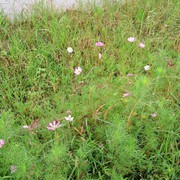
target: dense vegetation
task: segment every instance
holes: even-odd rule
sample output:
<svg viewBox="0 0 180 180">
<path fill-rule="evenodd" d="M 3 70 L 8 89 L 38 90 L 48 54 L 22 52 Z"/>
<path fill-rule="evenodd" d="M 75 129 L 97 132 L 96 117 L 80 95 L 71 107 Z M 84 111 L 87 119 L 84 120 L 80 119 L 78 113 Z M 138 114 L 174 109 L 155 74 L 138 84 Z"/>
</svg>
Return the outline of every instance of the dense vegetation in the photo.
<svg viewBox="0 0 180 180">
<path fill-rule="evenodd" d="M 4 16 L 0 15 L 0 178 L 5 179 L 42 179 L 47 180 L 51 179 L 68 180 L 74 179 L 91 180 L 99 179 L 103 180 L 136 179 L 169 179 L 176 180 L 179 176 L 179 123 L 179 69 L 179 28 L 180 0 L 132 0 L 125 2 L 104 2 L 102 6 L 89 5 L 85 12 L 81 6 L 75 10 L 71 9 L 60 12 L 40 6 L 35 6 L 31 16 L 25 17 L 21 15 L 13 21 L 9 20 Z M 47 124 L 55 120 L 53 124 Z"/>
</svg>

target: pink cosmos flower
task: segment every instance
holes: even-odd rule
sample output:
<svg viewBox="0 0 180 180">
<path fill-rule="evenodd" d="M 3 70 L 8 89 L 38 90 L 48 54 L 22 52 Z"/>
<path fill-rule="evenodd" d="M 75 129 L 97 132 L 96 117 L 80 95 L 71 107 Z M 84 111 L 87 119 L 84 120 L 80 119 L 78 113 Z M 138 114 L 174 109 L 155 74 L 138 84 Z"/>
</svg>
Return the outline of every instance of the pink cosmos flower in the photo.
<svg viewBox="0 0 180 180">
<path fill-rule="evenodd" d="M 158 114 L 154 113 L 151 115 L 153 118 L 157 117 L 157 115 Z"/>
<path fill-rule="evenodd" d="M 129 76 L 127 77 L 132 76 L 134 75 L 130 73 L 126 75 Z"/>
<path fill-rule="evenodd" d="M 97 42 L 96 45 L 98 47 L 103 47 L 104 45 L 104 43 L 102 42 Z"/>
<path fill-rule="evenodd" d="M 2 148 L 4 146 L 5 142 L 3 139 L 0 139 L 0 148 Z"/>
<path fill-rule="evenodd" d="M 100 52 L 98 55 L 99 60 L 100 59 L 102 59 L 102 54 Z"/>
<path fill-rule="evenodd" d="M 72 113 L 71 110 L 67 110 L 66 113 L 69 115 Z"/>
<path fill-rule="evenodd" d="M 140 42 L 138 46 L 141 48 L 145 48 L 145 44 L 141 42 Z"/>
<path fill-rule="evenodd" d="M 49 123 L 47 127 L 48 130 L 54 130 L 60 127 L 62 127 L 62 124 L 59 122 L 61 121 L 53 120 L 53 122 Z"/>
<path fill-rule="evenodd" d="M 126 97 L 131 96 L 131 93 L 129 92 L 127 92 L 123 94 L 123 97 Z"/>
<path fill-rule="evenodd" d="M 82 68 L 81 67 L 77 67 L 77 69 L 76 67 L 74 71 L 75 75 L 78 75 L 82 73 Z"/>
<path fill-rule="evenodd" d="M 129 37 L 128 40 L 130 42 L 135 42 L 136 40 L 136 38 L 134 37 Z"/>
</svg>

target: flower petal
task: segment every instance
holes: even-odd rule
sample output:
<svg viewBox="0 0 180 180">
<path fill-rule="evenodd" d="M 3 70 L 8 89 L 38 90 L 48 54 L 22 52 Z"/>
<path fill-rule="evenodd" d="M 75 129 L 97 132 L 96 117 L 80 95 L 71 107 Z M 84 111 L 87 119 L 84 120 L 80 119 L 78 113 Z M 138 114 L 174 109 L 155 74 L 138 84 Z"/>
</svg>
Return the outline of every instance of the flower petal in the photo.
<svg viewBox="0 0 180 180">
<path fill-rule="evenodd" d="M 140 42 L 138 46 L 141 48 L 145 48 L 145 44 L 141 42 Z"/>
<path fill-rule="evenodd" d="M 47 126 L 47 129 L 50 130 L 56 130 L 52 127 Z"/>
<path fill-rule="evenodd" d="M 98 47 L 103 47 L 104 45 L 104 43 L 102 42 L 97 42 L 96 45 Z"/>
</svg>

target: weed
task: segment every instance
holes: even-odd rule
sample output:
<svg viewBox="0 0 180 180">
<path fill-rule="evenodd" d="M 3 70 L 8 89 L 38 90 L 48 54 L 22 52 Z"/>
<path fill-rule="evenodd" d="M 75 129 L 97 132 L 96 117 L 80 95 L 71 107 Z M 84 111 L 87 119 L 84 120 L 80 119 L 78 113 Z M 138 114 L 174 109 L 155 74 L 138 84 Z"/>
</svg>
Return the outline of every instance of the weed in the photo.
<svg viewBox="0 0 180 180">
<path fill-rule="evenodd" d="M 179 44 L 178 40 L 179 34 L 178 23 L 179 1 L 132 0 L 120 2 L 116 1 L 104 1 L 101 6 L 89 5 L 84 12 L 81 6 L 76 9 L 69 9 L 64 12 L 46 8 L 41 5 L 34 7 L 30 17 L 19 16 L 12 22 L 2 15 L 0 17 L 0 127 L 0 177 L 8 179 L 80 179 L 110 179 L 114 180 L 125 179 L 178 179 L 179 175 L 179 130 L 178 125 L 179 111 L 179 63 L 178 58 Z"/>
</svg>

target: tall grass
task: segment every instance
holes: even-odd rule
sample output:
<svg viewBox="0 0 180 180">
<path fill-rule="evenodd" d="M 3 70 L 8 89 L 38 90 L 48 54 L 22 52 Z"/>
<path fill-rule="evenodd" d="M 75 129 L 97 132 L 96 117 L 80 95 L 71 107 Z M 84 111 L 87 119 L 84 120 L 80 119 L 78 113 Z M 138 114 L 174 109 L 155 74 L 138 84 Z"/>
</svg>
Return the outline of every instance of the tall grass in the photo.
<svg viewBox="0 0 180 180">
<path fill-rule="evenodd" d="M 84 11 L 81 6 L 75 10 L 70 8 L 64 12 L 35 6 L 30 17 L 20 16 L 12 22 L 1 14 L 0 19 L 0 138 L 6 142 L 0 149 L 0 178 L 5 179 L 57 179 L 64 180 L 79 179 L 89 180 L 100 179 L 104 180 L 135 179 L 178 179 L 179 175 L 179 110 L 179 29 L 178 18 L 180 3 L 176 0 L 169 1 L 165 0 L 158 1 L 152 0 L 135 0 L 122 2 L 110 2 L 106 1 L 100 6 L 91 5 Z M 46 127 L 53 119 L 60 120 L 63 126 L 53 131 L 49 131 Z M 68 116 L 66 112 L 69 108 L 73 114 L 74 122 L 67 122 L 64 118 Z M 82 73 L 78 75 L 73 74 L 76 67 L 82 67 Z M 129 36 L 136 37 L 136 42 L 127 42 Z M 99 48 L 94 45 L 101 40 L 105 45 Z M 68 47 L 72 47 L 75 52 L 71 53 L 66 52 Z M 138 47 L 139 42 L 145 43 L 145 48 Z M 151 66 L 148 71 L 143 70 L 146 65 Z M 102 59 L 98 58 L 98 53 L 102 53 Z M 30 129 L 24 129 L 23 125 L 28 125 Z M 130 72 L 133 76 L 127 76 Z"/>
</svg>

